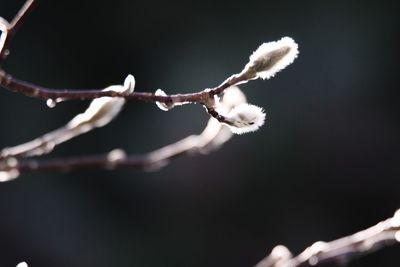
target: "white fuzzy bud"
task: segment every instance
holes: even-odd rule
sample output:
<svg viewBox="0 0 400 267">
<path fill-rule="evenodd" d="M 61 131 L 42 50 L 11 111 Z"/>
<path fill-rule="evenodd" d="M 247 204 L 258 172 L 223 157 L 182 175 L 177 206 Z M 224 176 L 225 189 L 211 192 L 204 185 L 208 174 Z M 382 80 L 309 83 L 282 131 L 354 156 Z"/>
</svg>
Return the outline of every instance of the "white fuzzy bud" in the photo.
<svg viewBox="0 0 400 267">
<path fill-rule="evenodd" d="M 22 262 L 18 263 L 19 264 L 15 267 L 28 267 L 28 264 L 25 262 Z"/>
<path fill-rule="evenodd" d="M 225 116 L 229 127 L 232 132 L 236 134 L 240 134 L 257 131 L 264 123 L 265 119 L 265 114 L 262 108 L 250 104 L 244 103 L 236 106 Z"/>
<path fill-rule="evenodd" d="M 174 105 L 173 104 L 169 105 L 168 104 L 157 101 L 156 100 L 156 104 L 158 108 L 164 111 L 168 111 L 174 107 Z M 155 96 L 167 96 L 167 94 L 161 89 L 157 89 L 155 93 Z"/>
<path fill-rule="evenodd" d="M 250 61 L 245 67 L 243 72 L 252 74 L 252 79 L 257 78 L 268 79 L 274 76 L 278 72 L 283 69 L 294 61 L 298 54 L 298 46 L 292 38 L 288 37 L 284 37 L 277 41 L 270 42 L 262 44 L 250 57 Z"/>
</svg>

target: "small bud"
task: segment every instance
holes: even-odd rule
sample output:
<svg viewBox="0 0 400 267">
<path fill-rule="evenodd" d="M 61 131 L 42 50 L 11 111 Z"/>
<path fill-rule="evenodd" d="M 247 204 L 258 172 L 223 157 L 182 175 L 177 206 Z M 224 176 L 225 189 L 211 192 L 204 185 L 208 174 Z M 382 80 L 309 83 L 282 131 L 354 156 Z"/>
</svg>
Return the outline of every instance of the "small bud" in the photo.
<svg viewBox="0 0 400 267">
<path fill-rule="evenodd" d="M 231 131 L 236 134 L 241 134 L 255 131 L 259 129 L 264 123 L 265 118 L 265 114 L 262 108 L 252 105 L 244 103 L 234 107 L 226 116 L 227 123 Z"/>
<path fill-rule="evenodd" d="M 164 111 L 168 111 L 174 107 L 174 104 L 168 104 L 157 101 L 156 102 L 157 107 Z M 167 96 L 167 94 L 161 89 L 157 89 L 155 93 L 155 96 Z"/>
<path fill-rule="evenodd" d="M 15 267 L 28 267 L 28 264 L 25 262 L 22 262 L 18 263 L 19 264 Z"/>
<path fill-rule="evenodd" d="M 272 42 L 264 43 L 250 56 L 250 61 L 245 67 L 243 73 L 250 75 L 249 79 L 255 79 L 257 78 L 268 79 L 274 76 L 278 72 L 283 69 L 294 61 L 298 54 L 298 46 L 292 38 L 288 37 L 283 37 L 281 40 Z"/>
<path fill-rule="evenodd" d="M 124 150 L 120 149 L 115 149 L 111 151 L 107 154 L 107 160 L 111 162 L 114 162 L 122 160 L 126 158 L 126 152 Z"/>
<path fill-rule="evenodd" d="M 116 165 L 119 161 L 124 160 L 126 157 L 126 153 L 124 150 L 120 149 L 114 149 L 107 154 L 107 161 L 106 168 L 112 170 L 110 169 L 114 169 Z"/>
</svg>

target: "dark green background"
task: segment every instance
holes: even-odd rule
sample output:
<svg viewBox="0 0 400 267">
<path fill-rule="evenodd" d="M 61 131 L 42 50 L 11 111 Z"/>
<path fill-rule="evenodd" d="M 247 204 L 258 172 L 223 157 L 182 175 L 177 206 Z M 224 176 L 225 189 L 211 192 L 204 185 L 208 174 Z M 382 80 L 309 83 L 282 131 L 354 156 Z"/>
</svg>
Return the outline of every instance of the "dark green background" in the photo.
<svg viewBox="0 0 400 267">
<path fill-rule="evenodd" d="M 400 181 L 399 28 L 398 1 L 209 1 L 112 1 L 42 0 L 13 40 L 11 54 L 3 67 L 15 76 L 41 85 L 56 88 L 102 88 L 108 85 L 122 83 L 127 74 L 132 73 L 137 81 L 136 91 L 154 91 L 159 87 L 169 93 L 191 92 L 217 85 L 228 76 L 241 70 L 251 53 L 260 43 L 291 36 L 299 43 L 300 54 L 295 63 L 269 81 L 254 81 L 242 87 L 251 103 L 264 107 L 267 112 L 267 123 L 256 133 L 236 136 L 219 151 L 206 156 L 180 158 L 158 172 L 122 171 L 91 171 L 68 173 L 40 173 L 25 175 L 12 182 L 0 184 L 0 266 L 13 266 L 24 259 L 33 267 L 93 266 L 242 267 L 254 265 L 276 245 L 284 244 L 296 253 L 318 240 L 331 240 L 360 230 L 392 215 L 400 205 Z M 208 118 L 200 106 L 184 106 L 164 113 L 151 104 L 131 102 L 116 120 L 106 127 L 87 134 L 57 148 L 51 156 L 77 155 L 108 151 L 119 146 L 133 153 L 143 153 L 202 130 Z M 49 110 L 44 102 L 0 90 L 0 147 L 18 144 L 58 127 L 83 110 L 88 103 L 68 102 Z M 400 247 L 395 246 L 354 262 L 350 266 L 398 266 Z M 24 1 L 0 0 L 0 14 L 10 20 Z"/>
</svg>

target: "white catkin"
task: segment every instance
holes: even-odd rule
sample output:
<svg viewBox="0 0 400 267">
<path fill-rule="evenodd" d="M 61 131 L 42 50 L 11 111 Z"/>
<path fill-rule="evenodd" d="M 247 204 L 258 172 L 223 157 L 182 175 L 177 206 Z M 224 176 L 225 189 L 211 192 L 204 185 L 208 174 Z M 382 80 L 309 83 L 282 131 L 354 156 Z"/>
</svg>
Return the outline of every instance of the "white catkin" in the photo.
<svg viewBox="0 0 400 267">
<path fill-rule="evenodd" d="M 289 37 L 284 37 L 277 41 L 270 42 L 262 44 L 250 57 L 249 63 L 245 67 L 244 72 L 251 70 L 256 72 L 256 76 L 254 78 L 268 79 L 274 76 L 278 72 L 286 67 L 294 61 L 297 56 L 299 52 L 297 43 L 293 39 Z"/>
<path fill-rule="evenodd" d="M 236 134 L 240 134 L 257 131 L 264 123 L 265 119 L 265 114 L 262 108 L 257 106 L 245 103 L 243 103 L 234 107 L 226 116 L 227 122 L 228 120 L 228 125 L 231 131 Z"/>
</svg>

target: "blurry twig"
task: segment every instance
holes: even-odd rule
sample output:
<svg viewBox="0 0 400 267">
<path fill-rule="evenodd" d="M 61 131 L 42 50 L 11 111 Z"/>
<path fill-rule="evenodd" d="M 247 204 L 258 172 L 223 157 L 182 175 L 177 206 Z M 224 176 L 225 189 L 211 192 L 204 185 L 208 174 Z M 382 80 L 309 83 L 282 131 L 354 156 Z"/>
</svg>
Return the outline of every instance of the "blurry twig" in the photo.
<svg viewBox="0 0 400 267">
<path fill-rule="evenodd" d="M 296 256 L 292 256 L 290 252 L 286 247 L 281 245 L 274 248 L 270 254 L 264 259 L 258 263 L 255 267 L 295 267 L 330 266 L 343 266 L 353 259 L 375 251 L 400 241 L 400 210 L 398 210 L 393 217 L 385 220 L 367 229 L 345 237 L 329 242 L 324 242 L 320 241 L 315 243 Z"/>
<path fill-rule="evenodd" d="M 61 172 L 85 169 L 100 169 L 133 168 L 138 169 L 155 170 L 164 166 L 171 160 L 177 157 L 188 154 L 194 155 L 199 153 L 204 154 L 216 149 L 231 138 L 232 134 L 230 130 L 225 126 L 221 124 L 213 118 L 210 118 L 207 126 L 201 134 L 189 136 L 177 142 L 143 155 L 131 155 L 127 156 L 124 150 L 120 149 L 116 149 L 104 154 L 84 156 L 76 156 L 67 158 L 39 159 L 8 160 L 8 165 L 4 165 L 0 167 L 5 173 L 18 175 L 22 173 L 26 173 L 40 171 L 54 171 Z M 7 177 L 7 179 L 12 179 L 17 177 Z M 2 178 L 0 170 L 0 182 Z"/>
</svg>

